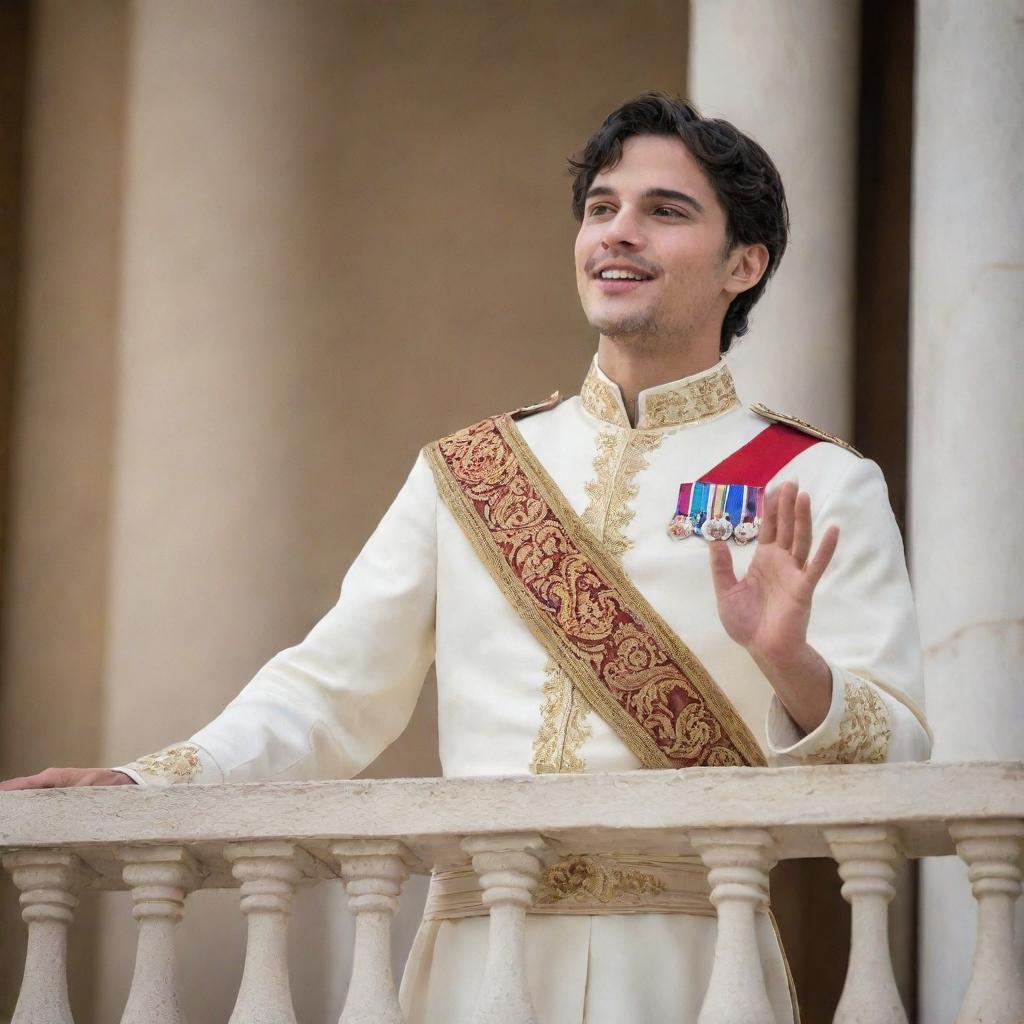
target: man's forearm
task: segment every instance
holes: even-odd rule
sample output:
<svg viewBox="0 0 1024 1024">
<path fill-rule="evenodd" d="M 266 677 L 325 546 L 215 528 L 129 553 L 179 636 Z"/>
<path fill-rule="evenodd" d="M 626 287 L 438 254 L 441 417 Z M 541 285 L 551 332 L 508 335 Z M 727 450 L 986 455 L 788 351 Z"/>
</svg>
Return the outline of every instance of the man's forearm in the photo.
<svg viewBox="0 0 1024 1024">
<path fill-rule="evenodd" d="M 769 681 L 778 697 L 792 719 L 806 734 L 817 728 L 827 717 L 832 697 L 832 673 L 826 661 L 813 647 L 806 643 L 783 661 L 765 659 L 750 651 L 755 662 Z"/>
</svg>

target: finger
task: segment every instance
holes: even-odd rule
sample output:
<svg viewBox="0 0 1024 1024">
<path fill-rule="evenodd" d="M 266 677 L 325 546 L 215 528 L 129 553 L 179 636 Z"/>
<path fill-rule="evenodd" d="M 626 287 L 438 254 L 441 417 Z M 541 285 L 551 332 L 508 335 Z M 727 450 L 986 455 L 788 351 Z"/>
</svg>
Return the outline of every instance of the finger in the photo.
<svg viewBox="0 0 1024 1024">
<path fill-rule="evenodd" d="M 832 558 L 837 547 L 840 532 L 838 526 L 833 525 L 827 529 L 816 551 L 807 568 L 807 575 L 812 587 L 816 586 Z"/>
<path fill-rule="evenodd" d="M 783 550 L 788 551 L 792 548 L 794 528 L 794 509 L 797 492 L 796 486 L 789 481 L 782 486 L 779 496 L 778 519 L 776 543 Z"/>
<path fill-rule="evenodd" d="M 738 583 L 734 572 L 731 552 L 727 543 L 713 541 L 708 543 L 712 578 L 716 599 L 720 599 L 733 587 Z"/>
<path fill-rule="evenodd" d="M 776 535 L 779 492 L 777 488 L 768 492 L 765 497 L 764 518 L 758 536 L 759 545 L 772 544 Z"/>
<path fill-rule="evenodd" d="M 0 782 L 0 791 L 12 791 L 28 789 L 51 788 L 53 784 L 48 773 L 53 770 L 49 769 L 30 776 L 14 778 Z"/>
<path fill-rule="evenodd" d="M 809 557 L 812 539 L 811 498 L 806 492 L 800 492 L 796 498 L 794 509 L 793 555 L 799 565 L 803 566 Z"/>
</svg>

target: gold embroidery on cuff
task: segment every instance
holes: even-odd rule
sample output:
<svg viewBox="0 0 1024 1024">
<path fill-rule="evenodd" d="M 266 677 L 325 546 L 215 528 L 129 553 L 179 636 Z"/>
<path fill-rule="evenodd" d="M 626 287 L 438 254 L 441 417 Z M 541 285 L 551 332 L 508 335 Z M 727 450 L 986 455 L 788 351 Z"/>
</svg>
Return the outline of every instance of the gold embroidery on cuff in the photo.
<svg viewBox="0 0 1024 1024">
<path fill-rule="evenodd" d="M 173 783 L 189 782 L 201 769 L 201 762 L 199 748 L 192 744 L 183 744 L 169 747 L 155 753 L 142 757 L 126 766 L 135 769 L 141 774 L 168 779 Z"/>
<path fill-rule="evenodd" d="M 886 761 L 891 734 L 890 716 L 885 702 L 868 682 L 846 680 L 844 687 L 844 712 L 839 725 L 839 738 L 833 743 L 801 758 L 804 764 L 834 764 L 879 763 Z"/>
<path fill-rule="evenodd" d="M 538 906 L 566 900 L 585 901 L 595 900 L 603 904 L 626 901 L 639 902 L 644 895 L 658 895 L 665 889 L 664 882 L 653 874 L 635 869 L 603 864 L 594 858 L 584 855 L 576 855 L 550 866 L 542 878 L 535 901 Z"/>
</svg>

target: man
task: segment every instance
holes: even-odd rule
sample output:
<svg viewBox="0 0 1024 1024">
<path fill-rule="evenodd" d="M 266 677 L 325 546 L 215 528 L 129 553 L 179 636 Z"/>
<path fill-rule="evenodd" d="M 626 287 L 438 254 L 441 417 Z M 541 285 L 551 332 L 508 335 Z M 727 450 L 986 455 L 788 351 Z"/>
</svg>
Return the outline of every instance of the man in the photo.
<svg viewBox="0 0 1024 1024">
<path fill-rule="evenodd" d="M 599 334 L 598 351 L 578 397 L 486 420 L 424 449 L 402 490 L 344 579 L 339 601 L 301 644 L 274 657 L 217 719 L 190 739 L 112 771 L 56 769 L 5 785 L 166 784 L 353 776 L 403 731 L 431 660 L 437 667 L 440 753 L 445 775 L 627 770 L 648 767 L 879 761 L 926 758 L 930 741 L 920 708 L 921 674 L 912 601 L 900 541 L 878 468 L 838 441 L 795 421 L 740 404 L 722 356 L 747 328 L 747 316 L 785 252 L 788 213 L 779 174 L 762 148 L 731 126 L 659 94 L 645 94 L 612 113 L 573 163 L 577 282 L 584 311 Z M 715 924 L 703 871 L 690 859 L 622 862 L 568 849 L 545 876 L 526 932 L 532 991 L 540 1020 L 560 1024 L 665 1019 L 695 1022 L 710 970 Z M 449 1021 L 469 1014 L 481 972 L 487 919 L 470 871 L 437 874 L 402 988 L 411 1023 Z M 759 930 L 770 996 L 779 1022 L 794 1019 L 785 966 L 769 920 Z"/>
</svg>

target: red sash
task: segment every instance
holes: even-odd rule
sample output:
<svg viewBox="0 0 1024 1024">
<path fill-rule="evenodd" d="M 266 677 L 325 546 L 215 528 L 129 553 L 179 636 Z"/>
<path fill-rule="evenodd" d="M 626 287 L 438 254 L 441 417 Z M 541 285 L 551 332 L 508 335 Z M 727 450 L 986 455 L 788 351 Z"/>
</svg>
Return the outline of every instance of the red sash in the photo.
<svg viewBox="0 0 1024 1024">
<path fill-rule="evenodd" d="M 782 423 L 772 423 L 745 445 L 698 478 L 702 482 L 721 484 L 739 484 L 763 487 L 795 457 L 821 440 Z"/>
</svg>

